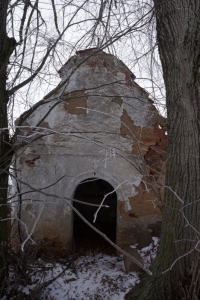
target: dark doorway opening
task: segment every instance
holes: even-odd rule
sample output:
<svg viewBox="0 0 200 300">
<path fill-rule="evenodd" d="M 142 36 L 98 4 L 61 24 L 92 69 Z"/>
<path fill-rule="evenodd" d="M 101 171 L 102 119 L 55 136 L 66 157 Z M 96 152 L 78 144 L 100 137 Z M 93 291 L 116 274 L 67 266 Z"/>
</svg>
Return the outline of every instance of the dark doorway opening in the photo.
<svg viewBox="0 0 200 300">
<path fill-rule="evenodd" d="M 95 211 L 99 208 L 92 206 L 88 206 L 75 202 L 74 203 L 74 207 L 81 213 L 83 217 L 115 243 L 116 243 L 116 237 L 117 203 L 117 196 L 112 186 L 107 182 L 105 180 L 93 178 L 89 178 L 79 184 L 75 192 L 74 199 L 93 204 L 100 204 L 103 199 L 105 195 L 109 194 L 104 201 L 104 205 L 108 205 L 109 208 L 102 207 L 98 213 L 97 218 L 95 223 L 93 223 Z M 74 212 L 74 235 L 75 247 L 76 251 L 83 252 L 93 251 L 104 252 L 113 252 L 115 251 L 113 247 L 109 245 L 107 241 L 92 229 Z"/>
</svg>

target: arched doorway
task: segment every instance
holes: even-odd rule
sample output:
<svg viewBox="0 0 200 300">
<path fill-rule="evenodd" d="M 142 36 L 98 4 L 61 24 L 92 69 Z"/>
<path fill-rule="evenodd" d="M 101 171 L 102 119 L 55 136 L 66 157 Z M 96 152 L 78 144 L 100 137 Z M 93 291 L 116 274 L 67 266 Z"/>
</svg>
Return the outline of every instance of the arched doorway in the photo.
<svg viewBox="0 0 200 300">
<path fill-rule="evenodd" d="M 116 243 L 116 235 L 117 213 L 117 197 L 116 193 L 111 185 L 106 181 L 101 179 L 95 178 L 90 178 L 83 181 L 77 187 L 73 198 L 81 201 L 99 205 L 103 199 L 105 195 L 107 195 L 103 205 L 109 205 L 109 208 L 102 207 L 99 212 L 95 223 L 93 223 L 95 213 L 98 207 L 90 206 L 74 202 L 74 206 L 90 223 L 102 232 L 109 238 Z M 74 212 L 74 239 L 76 250 L 82 249 L 84 251 L 92 250 L 101 251 L 107 250 L 111 251 L 110 247 L 106 241 L 97 233 L 93 230 Z"/>
</svg>

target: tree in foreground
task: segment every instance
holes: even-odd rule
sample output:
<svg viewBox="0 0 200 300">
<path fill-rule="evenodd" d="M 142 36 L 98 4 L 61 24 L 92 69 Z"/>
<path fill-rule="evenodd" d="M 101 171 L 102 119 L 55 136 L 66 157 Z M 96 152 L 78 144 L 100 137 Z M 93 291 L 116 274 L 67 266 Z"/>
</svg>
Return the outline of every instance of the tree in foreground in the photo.
<svg viewBox="0 0 200 300">
<path fill-rule="evenodd" d="M 8 1 L 0 1 L 0 37 L 1 41 L 0 46 L 0 128 L 4 128 L 5 130 L 0 131 L 0 158 L 4 157 L 8 152 L 10 148 L 9 142 L 8 123 L 7 108 L 9 96 L 6 88 L 6 75 L 7 65 L 9 61 L 9 58 L 14 49 L 15 45 L 15 40 L 7 37 L 6 30 L 7 9 L 8 5 Z M 3 171 L 10 165 L 10 157 L 6 157 L 8 158 L 2 160 L 0 164 L 0 219 L 7 219 L 7 201 L 8 179 L 8 174 Z M 5 275 L 6 271 L 5 259 L 3 255 L 7 246 L 7 222 L 0 222 L 0 282 Z"/>
<path fill-rule="evenodd" d="M 199 242 L 200 230 L 199 204 L 200 198 L 200 117 L 199 113 L 200 101 L 200 21 L 199 17 L 200 13 L 200 1 L 175 0 L 163 1 L 154 0 L 157 26 L 157 37 L 166 90 L 168 146 L 168 155 L 166 177 L 161 240 L 157 257 L 152 267 L 153 276 L 147 278 L 128 295 L 126 299 L 199 299 L 200 282 L 199 271 L 200 266 L 199 262 L 200 240 Z"/>
</svg>

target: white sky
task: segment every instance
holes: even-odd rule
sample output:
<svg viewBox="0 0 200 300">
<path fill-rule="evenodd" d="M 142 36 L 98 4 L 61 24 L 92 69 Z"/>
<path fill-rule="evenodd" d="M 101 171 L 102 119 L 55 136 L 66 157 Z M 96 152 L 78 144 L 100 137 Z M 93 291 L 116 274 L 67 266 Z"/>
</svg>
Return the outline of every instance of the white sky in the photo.
<svg viewBox="0 0 200 300">
<path fill-rule="evenodd" d="M 82 10 L 80 8 L 83 4 L 84 0 L 77 0 L 71 1 L 71 6 L 65 4 L 69 1 L 63 0 L 55 0 L 58 17 L 58 24 L 60 31 L 68 24 L 69 26 L 59 43 L 56 53 L 50 55 L 49 60 L 40 75 L 40 79 L 34 80 L 31 87 L 27 86 L 18 91 L 13 111 L 14 118 L 17 118 L 21 113 L 29 108 L 35 103 L 43 98 L 46 93 L 54 88 L 60 81 L 57 71 L 68 59 L 71 56 L 78 50 L 97 46 L 98 39 L 103 41 L 102 26 L 98 25 L 93 41 L 91 43 L 92 27 L 94 23 L 92 19 L 97 18 L 101 0 L 87 1 Z M 152 36 L 155 41 L 155 24 L 153 23 L 147 26 L 145 30 L 139 29 L 132 34 L 131 33 L 121 38 L 116 42 L 104 51 L 113 53 L 125 63 L 137 77 L 136 82 L 144 88 L 151 94 L 150 96 L 154 101 L 158 102 L 161 113 L 164 113 L 161 106 L 164 102 L 164 92 L 161 67 L 160 67 L 157 49 L 155 49 L 153 57 L 150 52 L 147 57 L 143 55 L 153 46 L 152 41 Z M 35 31 L 36 23 L 36 17 L 32 22 L 27 35 L 27 49 L 25 58 L 23 62 L 24 70 L 22 74 L 17 78 L 16 84 L 24 80 L 31 73 L 26 69 L 30 67 L 31 59 L 35 42 L 36 34 L 38 34 L 38 45 L 36 49 L 35 59 L 33 65 L 33 69 L 37 68 L 38 63 L 46 50 L 47 45 L 56 40 L 58 36 L 55 26 L 52 11 L 51 1 L 39 1 L 39 8 L 46 22 L 47 26 L 41 26 L 38 33 Z M 109 30 L 107 31 L 112 39 L 128 26 L 132 26 L 138 18 L 138 14 L 144 12 L 139 9 L 134 8 L 133 1 L 128 0 L 126 6 L 118 4 L 113 8 L 112 13 Z M 15 17 L 15 39 L 19 39 L 17 31 L 19 26 L 23 10 L 20 6 L 15 9 L 14 19 Z M 16 58 L 13 53 L 11 60 L 16 66 L 12 69 L 10 79 L 17 73 L 20 56 Z M 108 10 L 105 14 L 105 22 L 108 15 Z M 8 36 L 12 36 L 11 30 Z M 80 9 L 76 15 L 77 8 Z M 151 5 L 151 0 L 147 1 Z M 66 8 L 62 8 L 64 3 Z M 126 9 L 126 15 L 123 14 Z M 18 48 L 20 53 L 21 49 Z"/>
</svg>

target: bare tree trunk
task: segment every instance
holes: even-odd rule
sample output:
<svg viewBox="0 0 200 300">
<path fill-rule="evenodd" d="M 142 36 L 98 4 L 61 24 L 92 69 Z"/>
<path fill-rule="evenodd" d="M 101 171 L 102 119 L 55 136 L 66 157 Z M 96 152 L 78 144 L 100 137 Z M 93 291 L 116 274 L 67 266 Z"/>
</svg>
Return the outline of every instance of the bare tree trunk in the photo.
<svg viewBox="0 0 200 300">
<path fill-rule="evenodd" d="M 192 294 L 199 289 L 191 285 L 190 298 L 182 295 L 186 290 L 185 285 L 192 282 L 192 274 L 197 264 L 197 270 L 200 266 L 199 261 L 199 252 L 194 248 L 200 237 L 200 122 L 200 77 L 199 73 L 200 67 L 200 0 L 170 0 L 166 1 L 154 0 L 157 25 L 157 36 L 166 89 L 167 109 L 168 139 L 168 155 L 166 177 L 166 186 L 171 188 L 175 193 L 172 192 L 169 188 L 165 188 L 165 203 L 163 218 L 161 241 L 157 257 L 152 267 L 153 276 L 146 278 L 143 282 L 127 295 L 126 299 L 160 299 L 198 299 L 192 298 Z M 164 271 L 169 269 L 176 260 L 176 262 L 170 271 L 163 273 Z M 200 284 L 197 276 L 194 280 L 197 280 L 196 285 Z M 176 193 L 180 199 L 174 194 Z"/>
<path fill-rule="evenodd" d="M 7 37 L 6 28 L 6 21 L 8 5 L 8 0 L 0 0 L 0 283 L 5 276 L 6 272 L 6 264 L 5 260 L 4 255 L 7 245 L 7 222 L 3 220 L 7 219 L 7 198 L 8 180 L 8 176 L 5 170 L 8 171 L 9 166 L 11 158 L 6 156 L 6 154 L 10 148 L 9 143 L 9 131 L 4 129 L 9 127 L 8 126 L 7 112 L 8 94 L 6 88 L 6 73 L 7 65 L 9 62 L 9 58 L 14 48 L 15 44 L 15 40 Z"/>
</svg>

